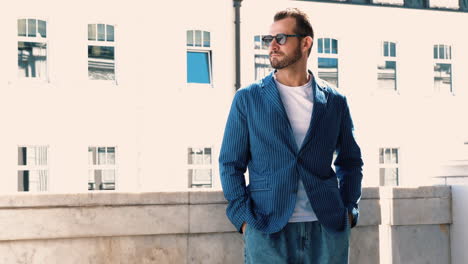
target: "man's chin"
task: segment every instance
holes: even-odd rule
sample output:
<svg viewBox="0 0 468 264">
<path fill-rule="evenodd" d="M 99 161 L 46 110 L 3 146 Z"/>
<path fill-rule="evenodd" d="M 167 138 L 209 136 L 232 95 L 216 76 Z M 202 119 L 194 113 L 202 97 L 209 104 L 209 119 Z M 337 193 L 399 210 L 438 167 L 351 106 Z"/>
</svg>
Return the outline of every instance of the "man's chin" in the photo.
<svg viewBox="0 0 468 264">
<path fill-rule="evenodd" d="M 277 59 L 273 59 L 271 60 L 270 61 L 271 67 L 275 69 L 282 69 L 283 67 L 280 61 L 276 60 Z"/>
</svg>

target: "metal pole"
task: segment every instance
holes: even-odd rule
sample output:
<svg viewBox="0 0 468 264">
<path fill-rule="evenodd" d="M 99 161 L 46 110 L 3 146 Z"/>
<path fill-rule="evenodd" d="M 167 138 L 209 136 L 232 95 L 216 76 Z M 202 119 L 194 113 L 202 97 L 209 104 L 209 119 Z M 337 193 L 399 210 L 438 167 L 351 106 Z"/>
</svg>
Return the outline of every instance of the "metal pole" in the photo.
<svg viewBox="0 0 468 264">
<path fill-rule="evenodd" d="M 235 86 L 236 92 L 241 86 L 241 81 L 240 62 L 241 64 L 240 57 L 240 9 L 242 0 L 233 0 L 233 2 L 235 10 L 235 44 L 235 73 L 236 75 Z"/>
</svg>

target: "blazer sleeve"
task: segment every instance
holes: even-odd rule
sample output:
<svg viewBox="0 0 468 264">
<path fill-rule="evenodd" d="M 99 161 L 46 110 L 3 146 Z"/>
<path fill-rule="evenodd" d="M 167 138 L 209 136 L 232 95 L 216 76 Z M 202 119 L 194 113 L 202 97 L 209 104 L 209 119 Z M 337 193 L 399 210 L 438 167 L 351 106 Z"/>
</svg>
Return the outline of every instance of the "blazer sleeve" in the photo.
<svg viewBox="0 0 468 264">
<path fill-rule="evenodd" d="M 224 133 L 219 159 L 219 165 L 221 182 L 225 198 L 229 201 L 226 211 L 227 216 L 240 233 L 243 222 L 247 222 L 250 214 L 249 205 L 249 196 L 246 187 L 245 177 L 244 174 L 250 159 L 250 151 L 249 136 L 247 120 L 247 107 L 244 100 L 245 91 L 239 90 L 235 95 L 231 107 Z"/>
<path fill-rule="evenodd" d="M 337 146 L 337 157 L 334 163 L 336 170 L 337 177 L 340 179 L 340 191 L 342 199 L 349 213 L 353 213 L 353 222 L 351 223 L 351 227 L 356 226 L 359 215 L 358 204 L 361 197 L 362 171 L 363 162 L 360 149 L 355 139 L 352 119 L 346 97 L 343 97 L 343 108 L 339 136 Z"/>
</svg>

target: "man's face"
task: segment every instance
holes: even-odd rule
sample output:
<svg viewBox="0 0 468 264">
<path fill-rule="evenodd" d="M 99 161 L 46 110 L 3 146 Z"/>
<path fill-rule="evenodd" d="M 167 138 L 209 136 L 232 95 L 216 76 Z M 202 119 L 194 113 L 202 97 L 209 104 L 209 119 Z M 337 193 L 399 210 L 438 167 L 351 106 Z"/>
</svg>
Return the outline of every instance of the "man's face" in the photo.
<svg viewBox="0 0 468 264">
<path fill-rule="evenodd" d="M 300 39 L 297 37 L 288 37 L 285 44 L 281 45 L 278 44 L 275 39 L 272 42 L 269 47 L 270 62 L 272 67 L 276 69 L 282 69 L 287 67 L 295 63 L 300 60 L 303 54 L 300 44 Z M 296 34 L 294 31 L 296 22 L 294 18 L 289 17 L 284 19 L 276 21 L 271 25 L 270 30 L 270 34 L 274 36 L 281 33 L 286 34 Z"/>
</svg>

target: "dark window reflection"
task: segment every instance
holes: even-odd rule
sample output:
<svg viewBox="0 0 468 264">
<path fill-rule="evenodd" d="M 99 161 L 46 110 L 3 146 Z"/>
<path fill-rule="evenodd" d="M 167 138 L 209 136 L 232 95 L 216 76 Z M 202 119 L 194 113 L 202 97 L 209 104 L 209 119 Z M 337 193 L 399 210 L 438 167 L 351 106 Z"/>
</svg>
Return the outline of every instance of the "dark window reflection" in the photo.
<svg viewBox="0 0 468 264">
<path fill-rule="evenodd" d="M 434 66 L 434 88 L 436 92 L 452 92 L 452 87 L 451 78 L 452 72 L 451 68 L 451 64 L 437 63 Z"/>
<path fill-rule="evenodd" d="M 324 80 L 337 87 L 338 87 L 338 59 L 336 58 L 320 58 L 319 56 L 318 61 L 318 77 Z"/>
<path fill-rule="evenodd" d="M 104 46 L 96 46 L 88 45 L 88 75 L 90 79 L 95 80 L 115 80 L 115 60 L 114 47 Z"/>
<path fill-rule="evenodd" d="M 383 61 L 382 63 L 378 65 L 377 73 L 378 79 L 378 89 L 391 91 L 397 89 L 396 82 L 396 61 Z"/>
<path fill-rule="evenodd" d="M 45 78 L 46 73 L 47 61 L 47 43 L 25 42 L 18 42 L 18 63 L 19 75 L 22 77 Z"/>
</svg>

